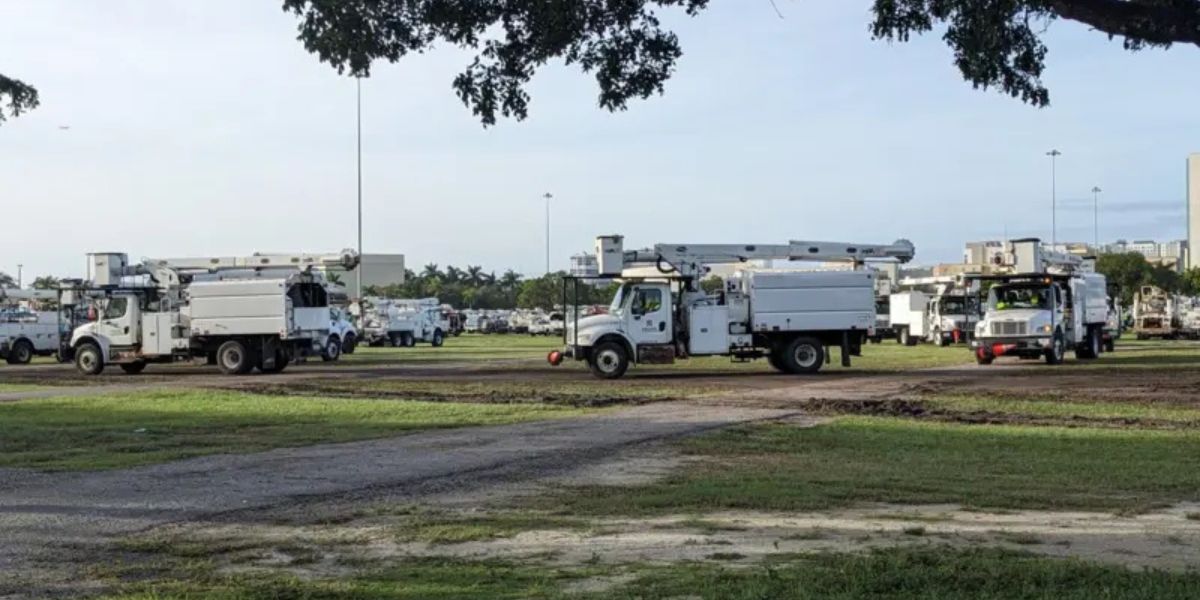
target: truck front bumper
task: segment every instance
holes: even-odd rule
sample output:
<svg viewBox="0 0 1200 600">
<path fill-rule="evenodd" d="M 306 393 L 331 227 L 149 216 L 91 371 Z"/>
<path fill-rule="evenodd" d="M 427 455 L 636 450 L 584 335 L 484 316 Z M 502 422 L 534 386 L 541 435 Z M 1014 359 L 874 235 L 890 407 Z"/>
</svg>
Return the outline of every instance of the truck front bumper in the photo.
<svg viewBox="0 0 1200 600">
<path fill-rule="evenodd" d="M 984 337 L 971 339 L 970 346 L 975 352 L 985 352 L 993 356 L 1026 355 L 1037 354 L 1052 348 L 1052 338 L 1039 336 L 1029 336 L 1025 337 Z"/>
</svg>

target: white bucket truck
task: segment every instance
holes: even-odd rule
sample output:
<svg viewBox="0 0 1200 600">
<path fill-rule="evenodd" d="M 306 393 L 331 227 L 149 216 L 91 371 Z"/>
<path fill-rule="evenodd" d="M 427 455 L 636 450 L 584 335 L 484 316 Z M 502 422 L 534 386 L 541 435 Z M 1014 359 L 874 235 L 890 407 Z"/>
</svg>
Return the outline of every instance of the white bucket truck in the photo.
<svg viewBox="0 0 1200 600">
<path fill-rule="evenodd" d="M 1144 340 L 1154 338 L 1173 339 L 1179 336 L 1182 324 L 1180 302 L 1177 296 L 1157 287 L 1148 285 L 1141 287 L 1135 295 L 1133 307 L 1134 332 L 1138 340 Z"/>
<path fill-rule="evenodd" d="M 0 358 L 11 364 L 28 364 L 36 356 L 48 356 L 56 354 L 60 348 L 60 341 L 64 333 L 69 333 L 69 326 L 64 325 L 57 311 L 35 310 L 35 303 L 57 300 L 57 292 L 52 290 L 0 289 Z"/>
<path fill-rule="evenodd" d="M 99 374 L 110 363 L 131 374 L 140 373 L 147 364 L 204 359 L 228 374 L 245 374 L 256 368 L 265 373 L 281 372 L 294 358 L 322 352 L 321 343 L 329 335 L 330 319 L 326 282 L 312 267 L 336 265 L 352 270 L 359 260 L 352 250 L 330 255 L 255 255 L 247 257 L 227 257 L 148 260 L 132 266 L 124 253 L 90 254 L 93 282 L 80 292 L 93 299 L 97 319 L 74 329 L 70 343 L 78 370 L 86 374 Z"/>
<path fill-rule="evenodd" d="M 796 241 L 782 245 L 716 245 L 660 244 L 649 250 L 624 251 L 622 236 L 612 235 L 597 238 L 598 276 L 619 279 L 622 283 L 607 314 L 574 319 L 566 325 L 564 350 L 552 352 L 547 359 L 556 366 L 566 358 L 587 362 L 597 378 L 620 378 L 631 364 L 668 364 L 694 356 L 729 356 L 738 361 L 765 358 L 778 370 L 793 374 L 816 373 L 829 359 L 827 347 L 839 346 L 844 366 L 875 331 L 875 271 L 868 269 L 807 271 L 743 268 L 727 279 L 723 290 L 709 295 L 699 286 L 711 265 L 780 259 L 851 263 L 860 268 L 866 260 L 909 261 L 915 253 L 912 244 L 903 240 L 891 245 L 862 245 L 842 243 Z"/>
<path fill-rule="evenodd" d="M 900 344 L 911 346 L 920 341 L 931 342 L 940 347 L 952 343 L 966 343 L 978 320 L 978 311 L 974 302 L 975 298 L 961 277 L 953 276 L 935 276 L 933 277 L 905 278 L 900 280 L 896 288 L 903 291 L 893 292 L 889 298 L 890 324 Z"/>
<path fill-rule="evenodd" d="M 396 347 L 413 347 L 419 342 L 429 343 L 436 348 L 442 346 L 450 326 L 448 319 L 444 315 L 438 298 L 428 298 L 416 300 L 376 298 L 368 298 L 364 321 L 363 335 L 371 346 L 390 345 Z"/>
<path fill-rule="evenodd" d="M 1044 358 L 1047 364 L 1060 364 L 1068 349 L 1073 349 L 1078 359 L 1095 359 L 1102 353 L 1104 333 L 1109 313 L 1106 278 L 1094 271 L 1094 260 L 1046 250 L 1037 238 L 1010 241 L 996 270 L 1008 273 L 972 277 L 988 288 L 984 314 L 977 326 L 971 346 L 978 364 L 990 364 L 998 356 L 1015 356 L 1027 359 Z"/>
</svg>

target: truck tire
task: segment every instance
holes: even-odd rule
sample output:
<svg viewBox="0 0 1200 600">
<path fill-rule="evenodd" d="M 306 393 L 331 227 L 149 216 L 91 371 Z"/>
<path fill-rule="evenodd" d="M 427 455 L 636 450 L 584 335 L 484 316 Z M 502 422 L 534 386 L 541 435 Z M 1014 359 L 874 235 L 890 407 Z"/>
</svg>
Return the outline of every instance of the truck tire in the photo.
<svg viewBox="0 0 1200 600">
<path fill-rule="evenodd" d="M 123 363 L 119 365 L 122 371 L 127 374 L 132 375 L 140 374 L 146 367 L 147 363 L 143 361 L 137 361 L 139 362 L 127 363 Z"/>
<path fill-rule="evenodd" d="M 100 349 L 95 343 L 87 342 L 78 346 L 75 353 L 75 362 L 77 370 L 86 375 L 99 375 L 104 369 L 104 359 L 103 354 Z"/>
<path fill-rule="evenodd" d="M 996 357 L 988 350 L 981 348 L 975 352 L 975 358 L 978 365 L 988 365 L 992 364 Z"/>
<path fill-rule="evenodd" d="M 821 342 L 815 338 L 802 336 L 794 339 L 784 346 L 780 361 L 788 372 L 794 374 L 813 374 L 819 371 L 824 364 L 825 356 L 825 351 Z"/>
<path fill-rule="evenodd" d="M 353 354 L 356 348 L 357 343 L 357 339 L 354 334 L 348 333 L 343 341 L 341 349 L 342 354 Z"/>
<path fill-rule="evenodd" d="M 1065 355 L 1065 342 L 1061 331 L 1055 333 L 1051 344 L 1051 348 L 1044 352 L 1045 361 L 1047 365 L 1057 365 L 1063 362 Z"/>
<path fill-rule="evenodd" d="M 415 335 L 411 332 L 403 332 L 399 334 L 399 347 L 415 347 L 416 343 Z"/>
<path fill-rule="evenodd" d="M 444 334 L 441 329 L 437 329 L 434 333 L 430 344 L 434 347 L 441 347 L 444 343 Z"/>
<path fill-rule="evenodd" d="M 1094 359 L 1098 358 L 1102 351 L 1100 336 L 1100 332 L 1094 328 L 1089 328 L 1081 345 L 1076 348 L 1076 359 Z"/>
<path fill-rule="evenodd" d="M 781 372 L 786 373 L 790 372 L 784 364 L 781 357 L 781 352 L 773 349 L 767 354 L 766 358 L 771 367 Z"/>
<path fill-rule="evenodd" d="M 329 337 L 323 350 L 321 357 L 324 362 L 331 362 L 336 361 L 339 359 L 342 352 L 342 346 L 340 341 L 336 335 Z"/>
<path fill-rule="evenodd" d="M 34 350 L 32 345 L 27 339 L 20 339 L 13 344 L 6 359 L 9 364 L 27 364 L 31 362 L 34 354 Z"/>
<path fill-rule="evenodd" d="M 288 355 L 284 350 L 281 349 L 276 352 L 275 362 L 273 367 L 267 368 L 260 365 L 259 370 L 265 374 L 275 374 L 283 372 L 287 367 L 290 361 Z"/>
<path fill-rule="evenodd" d="M 623 345 L 615 342 L 604 342 L 594 348 L 589 359 L 589 365 L 593 374 L 597 377 L 604 379 L 617 379 L 624 375 L 629 365 L 629 357 Z"/>
<path fill-rule="evenodd" d="M 1104 351 L 1110 353 L 1115 352 L 1115 339 L 1110 338 L 1104 341 Z"/>
<path fill-rule="evenodd" d="M 246 346 L 241 341 L 232 340 L 224 342 L 217 350 L 217 360 L 218 366 L 223 373 L 229 375 L 242 375 L 247 373 L 253 368 L 254 363 Z"/>
</svg>

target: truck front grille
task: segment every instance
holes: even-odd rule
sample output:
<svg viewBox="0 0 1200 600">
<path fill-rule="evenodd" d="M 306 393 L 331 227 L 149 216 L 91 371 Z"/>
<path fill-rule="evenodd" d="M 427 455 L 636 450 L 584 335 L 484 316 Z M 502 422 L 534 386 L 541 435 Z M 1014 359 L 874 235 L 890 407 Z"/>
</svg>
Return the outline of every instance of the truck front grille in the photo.
<svg viewBox="0 0 1200 600">
<path fill-rule="evenodd" d="M 999 321 L 992 323 L 991 331 L 992 335 L 1004 336 L 1009 335 L 1028 335 L 1028 330 L 1027 323 L 1015 321 Z"/>
</svg>

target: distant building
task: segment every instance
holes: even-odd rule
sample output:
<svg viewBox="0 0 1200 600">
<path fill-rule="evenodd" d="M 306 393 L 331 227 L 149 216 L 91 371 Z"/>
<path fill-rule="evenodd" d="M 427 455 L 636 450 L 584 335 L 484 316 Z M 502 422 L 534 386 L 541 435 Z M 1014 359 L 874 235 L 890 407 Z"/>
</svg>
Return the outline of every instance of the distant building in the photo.
<svg viewBox="0 0 1200 600">
<path fill-rule="evenodd" d="M 1199 249 L 1200 245 L 1200 153 L 1193 153 L 1188 157 L 1186 170 L 1187 204 L 1187 250 Z M 1185 252 L 1186 263 L 1189 268 L 1200 267 L 1200 255 L 1194 256 L 1189 252 Z"/>
<path fill-rule="evenodd" d="M 1168 267 L 1181 272 L 1185 267 L 1189 246 L 1187 240 L 1176 240 L 1165 242 L 1158 242 L 1151 240 L 1137 240 L 1130 242 L 1119 240 L 1114 243 L 1106 245 L 1103 250 L 1109 253 L 1118 253 L 1131 252 L 1143 255 L 1149 263 Z"/>
<path fill-rule="evenodd" d="M 599 273 L 599 269 L 597 259 L 595 255 L 590 253 L 581 253 L 570 256 L 570 261 L 569 274 L 574 277 L 586 278 L 589 277 L 597 277 Z"/>
</svg>

